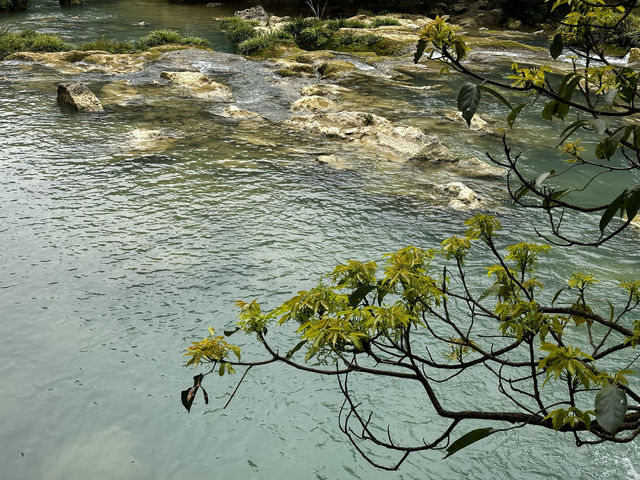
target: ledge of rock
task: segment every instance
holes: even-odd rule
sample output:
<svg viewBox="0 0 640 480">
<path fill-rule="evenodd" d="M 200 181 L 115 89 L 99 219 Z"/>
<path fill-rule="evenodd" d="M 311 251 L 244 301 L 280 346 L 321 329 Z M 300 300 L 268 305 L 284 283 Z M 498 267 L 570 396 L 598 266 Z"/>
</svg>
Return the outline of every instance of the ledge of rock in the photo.
<svg viewBox="0 0 640 480">
<path fill-rule="evenodd" d="M 57 91 L 57 99 L 58 103 L 69 106 L 79 112 L 102 112 L 103 108 L 99 100 L 91 90 L 84 84 L 80 82 L 75 82 L 73 83 L 59 83 Z"/>
<path fill-rule="evenodd" d="M 452 197 L 448 204 L 448 207 L 458 210 L 471 210 L 480 208 L 482 205 L 480 198 L 472 189 L 460 182 L 452 182 L 443 186 L 444 193 Z"/>
<path fill-rule="evenodd" d="M 331 100 L 321 96 L 317 96 L 304 96 L 293 103 L 291 107 L 292 111 L 315 112 L 331 111 L 336 110 L 336 104 Z"/>
<path fill-rule="evenodd" d="M 212 101 L 226 102 L 230 102 L 234 100 L 234 96 L 231 90 L 227 86 L 212 80 L 207 76 L 199 72 L 186 71 L 176 72 L 165 71 L 161 73 L 161 78 L 166 79 L 169 83 L 183 88 L 192 96 Z"/>
<path fill-rule="evenodd" d="M 411 126 L 407 127 L 396 126 L 386 118 L 369 113 L 353 111 L 342 111 L 340 112 L 322 112 L 298 116 L 291 119 L 290 124 L 293 128 L 297 128 L 311 133 L 340 138 L 348 141 L 357 143 L 363 147 L 382 155 L 393 161 L 424 160 L 435 163 L 452 163 L 458 160 L 447 147 L 441 144 L 437 136 L 424 134 L 420 129 Z"/>
</svg>

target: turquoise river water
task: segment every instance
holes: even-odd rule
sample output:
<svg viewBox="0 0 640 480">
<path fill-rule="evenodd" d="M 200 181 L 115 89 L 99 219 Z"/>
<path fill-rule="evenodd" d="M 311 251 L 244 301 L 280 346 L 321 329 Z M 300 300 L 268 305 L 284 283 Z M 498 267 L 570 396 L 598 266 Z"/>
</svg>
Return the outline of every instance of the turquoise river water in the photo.
<svg viewBox="0 0 640 480">
<path fill-rule="evenodd" d="M 433 172 L 420 166 L 378 162 L 346 146 L 343 153 L 355 168 L 338 171 L 314 160 L 328 149 L 325 139 L 282 128 L 224 121 L 199 102 L 169 98 L 131 108 L 114 106 L 98 117 L 69 114 L 56 106 L 55 89 L 61 75 L 47 68 L 0 65 L 0 449 L 1 480 L 43 479 L 328 479 L 640 479 L 640 450 L 637 444 L 576 449 L 568 436 L 535 430 L 496 435 L 443 461 L 441 452 L 412 456 L 399 472 L 380 472 L 364 462 L 337 428 L 336 416 L 342 397 L 333 379 L 308 377 L 279 365 L 252 372 L 227 410 L 221 410 L 238 378 L 207 378 L 208 408 L 198 399 L 189 415 L 180 404 L 179 394 L 196 372 L 183 366 L 185 346 L 205 335 L 209 324 L 221 329 L 234 324 L 234 300 L 258 298 L 270 307 L 299 289 L 309 287 L 335 264 L 350 258 L 369 259 L 408 244 L 434 247 L 450 234 L 460 233 L 467 214 L 444 208 L 424 193 Z M 168 27 L 210 39 L 219 51 L 232 51 L 213 18 L 230 14 L 234 8 L 168 5 L 161 1 L 87 1 L 80 10 L 60 10 L 55 1 L 35 2 L 28 12 L 0 17 L 0 28 L 32 28 L 61 34 L 74 43 L 99 37 L 134 39 L 154 28 Z M 432 125 L 454 150 L 482 157 L 485 149 L 500 154 L 500 139 L 483 137 L 461 143 L 460 131 L 423 113 L 455 105 L 452 89 L 412 90 L 363 78 L 348 85 L 358 94 L 352 99 L 401 124 Z M 565 277 L 568 271 L 587 270 L 612 283 L 638 273 L 637 231 L 629 231 L 599 250 L 559 251 L 541 269 L 547 277 Z M 265 67 L 227 55 L 201 68 L 224 73 L 244 107 L 275 117 L 286 115 L 289 100 L 271 92 L 267 79 L 274 77 Z M 391 417 L 402 417 L 409 438 L 427 436 L 431 425 L 440 425 L 416 388 L 369 381 L 361 395 Z M 469 180 L 476 191 L 491 197 L 507 231 L 532 239 L 536 217 L 510 207 L 500 180 Z M 141 151 L 127 143 L 133 129 L 162 129 L 172 141 L 162 152 Z M 537 139 L 556 135 L 549 126 L 535 124 L 524 136 L 525 154 L 544 165 L 550 161 Z M 484 383 L 481 377 L 449 399 L 454 404 L 472 401 Z M 98 89 L 109 81 L 91 74 L 85 79 Z M 437 80 L 416 76 L 415 86 L 429 85 Z M 603 182 L 592 195 L 606 195 L 608 185 Z M 582 224 L 573 225 L 571 233 L 580 235 Z M 260 353 L 247 345 L 247 356 Z"/>
</svg>

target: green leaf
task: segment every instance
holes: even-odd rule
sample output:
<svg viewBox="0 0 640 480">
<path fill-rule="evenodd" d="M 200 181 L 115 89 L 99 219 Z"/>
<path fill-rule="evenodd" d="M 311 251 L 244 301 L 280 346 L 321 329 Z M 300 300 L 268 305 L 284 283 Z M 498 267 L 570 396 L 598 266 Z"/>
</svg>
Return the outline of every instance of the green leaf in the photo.
<svg viewBox="0 0 640 480">
<path fill-rule="evenodd" d="M 236 328 L 232 330 L 225 330 L 224 333 L 225 336 L 228 337 L 232 335 L 242 329 L 239 327 Z"/>
<path fill-rule="evenodd" d="M 515 201 L 519 200 L 525 196 L 526 194 L 530 192 L 530 189 L 528 185 L 522 185 L 521 187 L 517 189 L 515 193 L 514 198 Z"/>
<path fill-rule="evenodd" d="M 467 433 L 458 439 L 450 445 L 447 449 L 447 455 L 444 457 L 445 459 L 462 449 L 480 440 L 481 440 L 497 431 L 496 429 L 490 428 L 480 428 Z"/>
<path fill-rule="evenodd" d="M 640 207 L 640 190 L 637 186 L 636 188 L 632 189 L 627 197 L 626 204 L 625 208 L 628 221 L 633 220 L 637 214 Z"/>
<path fill-rule="evenodd" d="M 615 385 L 606 385 L 600 390 L 595 399 L 595 403 L 596 419 L 601 427 L 610 434 L 614 435 L 622 423 L 627 409 L 627 401 L 626 394 Z"/>
<path fill-rule="evenodd" d="M 418 62 L 422 56 L 428 44 L 428 40 L 422 39 L 420 39 L 417 44 L 417 50 L 415 54 L 414 55 L 414 60 L 413 58 L 414 63 L 418 63 Z"/>
<path fill-rule="evenodd" d="M 597 158 L 600 159 L 610 158 L 616 152 L 618 145 L 628 137 L 632 132 L 634 128 L 632 125 L 628 127 L 620 127 L 612 134 L 600 142 L 596 148 L 595 153 Z"/>
<path fill-rule="evenodd" d="M 604 232 L 605 229 L 615 215 L 617 211 L 622 209 L 624 203 L 626 198 L 626 190 L 612 202 L 606 209 L 603 214 L 599 223 L 600 232 Z"/>
<path fill-rule="evenodd" d="M 567 289 L 566 288 L 565 286 L 564 288 L 562 288 L 556 292 L 552 300 L 551 305 L 553 305 L 563 291 Z"/>
<path fill-rule="evenodd" d="M 492 89 L 485 85 L 480 85 L 477 87 L 494 96 L 511 110 L 513 110 L 513 106 L 511 104 L 503 95 L 496 91 L 497 90 Z"/>
<path fill-rule="evenodd" d="M 560 135 L 560 140 L 558 144 L 554 147 L 557 148 L 561 145 L 580 127 L 588 124 L 587 120 L 579 120 L 569 125 L 564 129 Z"/>
<path fill-rule="evenodd" d="M 481 96 L 481 90 L 475 85 L 471 83 L 466 83 L 459 92 L 457 106 L 463 117 L 469 126 L 472 119 L 477 109 Z"/>
<path fill-rule="evenodd" d="M 287 353 L 285 358 L 288 359 L 289 359 L 303 346 L 307 343 L 307 340 L 302 340 L 304 341 L 301 341 L 297 344 Z"/>
<path fill-rule="evenodd" d="M 507 123 L 510 128 L 512 128 L 515 121 L 517 117 L 522 109 L 526 104 L 527 103 L 522 103 L 513 108 L 512 110 L 507 117 Z"/>
<path fill-rule="evenodd" d="M 550 46 L 550 53 L 553 59 L 557 59 L 563 51 L 564 45 L 562 35 L 561 33 L 557 33 L 554 37 L 552 42 Z"/>
<path fill-rule="evenodd" d="M 349 297 L 350 306 L 354 308 L 358 306 L 363 299 L 372 291 L 377 287 L 374 285 L 366 285 L 356 289 Z"/>
<path fill-rule="evenodd" d="M 557 111 L 558 111 L 559 103 L 557 100 L 552 100 L 546 104 L 541 113 L 542 117 L 546 120 L 551 120 L 554 115 L 556 115 Z"/>
</svg>

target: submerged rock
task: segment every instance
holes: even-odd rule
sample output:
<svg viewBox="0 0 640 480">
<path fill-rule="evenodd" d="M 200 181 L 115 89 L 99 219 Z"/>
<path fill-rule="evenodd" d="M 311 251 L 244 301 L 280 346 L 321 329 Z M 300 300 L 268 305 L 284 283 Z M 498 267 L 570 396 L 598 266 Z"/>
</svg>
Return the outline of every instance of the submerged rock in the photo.
<svg viewBox="0 0 640 480">
<path fill-rule="evenodd" d="M 337 85 L 333 84 L 315 84 L 303 87 L 300 91 L 301 95 L 306 96 L 324 96 L 335 97 L 345 93 L 351 92 L 351 89 Z"/>
<path fill-rule="evenodd" d="M 336 110 L 336 104 L 331 100 L 321 96 L 304 96 L 292 104 L 291 108 L 293 111 L 314 112 L 320 112 Z"/>
<path fill-rule="evenodd" d="M 176 142 L 176 138 L 171 138 L 167 136 L 160 130 L 140 128 L 137 128 L 130 131 L 128 135 L 128 145 L 130 152 L 137 153 L 157 153 L 162 152 L 174 146 Z"/>
<path fill-rule="evenodd" d="M 386 118 L 369 113 L 353 111 L 343 111 L 341 112 L 324 112 L 295 117 L 291 119 L 290 125 L 308 132 L 346 140 L 357 143 L 363 147 L 382 155 L 393 161 L 424 160 L 435 163 L 448 162 L 456 162 L 457 158 L 433 135 L 426 135 L 420 129 L 411 126 L 407 127 L 396 126 Z"/>
<path fill-rule="evenodd" d="M 98 71 L 110 74 L 120 74 L 137 72 L 143 69 L 147 61 L 153 58 L 153 52 L 145 52 L 141 54 L 112 54 L 107 52 L 94 50 L 88 51 L 73 50 L 65 52 L 18 52 L 9 56 L 4 60 L 13 60 L 38 63 L 64 73 L 74 73 L 92 71 Z"/>
<path fill-rule="evenodd" d="M 352 63 L 347 61 L 337 60 L 332 60 L 323 63 L 319 65 L 317 70 L 323 78 L 335 79 L 343 77 L 351 73 L 358 68 Z"/>
<path fill-rule="evenodd" d="M 448 195 L 453 197 L 448 204 L 449 207 L 457 210 L 470 210 L 480 208 L 482 205 L 480 198 L 474 191 L 461 182 L 452 182 L 443 186 L 443 191 Z"/>
<path fill-rule="evenodd" d="M 266 119 L 261 115 L 255 112 L 250 111 L 242 109 L 234 105 L 226 107 L 221 115 L 222 116 L 227 118 L 231 118 L 241 120 L 253 120 L 266 121 Z"/>
<path fill-rule="evenodd" d="M 476 157 L 470 157 L 472 158 L 461 159 L 455 164 L 455 168 L 468 177 L 486 177 L 501 178 L 506 175 L 506 171 L 504 168 L 492 165 L 481 160 Z"/>
<path fill-rule="evenodd" d="M 59 83 L 57 91 L 57 99 L 58 103 L 69 106 L 79 112 L 102 112 L 103 108 L 99 100 L 91 90 L 84 84 L 80 82 L 75 82 L 73 83 Z"/>
<path fill-rule="evenodd" d="M 231 90 L 225 85 L 214 81 L 207 76 L 199 72 L 187 71 L 176 72 L 166 71 L 161 73 L 161 78 L 166 79 L 169 83 L 180 87 L 187 91 L 192 96 L 212 101 L 226 102 L 230 102 L 234 100 L 234 96 Z"/>
<path fill-rule="evenodd" d="M 345 159 L 334 154 L 329 155 L 320 155 L 316 158 L 317 162 L 324 164 L 330 167 L 335 170 L 344 171 L 349 171 L 354 169 L 352 165 Z"/>
</svg>

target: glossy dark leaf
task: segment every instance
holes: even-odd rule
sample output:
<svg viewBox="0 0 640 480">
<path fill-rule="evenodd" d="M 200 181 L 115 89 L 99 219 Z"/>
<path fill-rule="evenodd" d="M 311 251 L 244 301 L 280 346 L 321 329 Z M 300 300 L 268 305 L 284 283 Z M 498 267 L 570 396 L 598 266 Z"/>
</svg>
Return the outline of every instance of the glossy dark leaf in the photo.
<svg viewBox="0 0 640 480">
<path fill-rule="evenodd" d="M 512 110 L 507 117 L 507 123 L 510 128 L 512 128 L 515 121 L 517 117 L 523 108 L 526 104 L 527 103 L 521 103 L 512 109 Z"/>
<path fill-rule="evenodd" d="M 304 341 L 301 341 L 297 344 L 286 354 L 286 359 L 290 359 L 299 349 L 307 343 L 307 340 L 302 340 Z"/>
<path fill-rule="evenodd" d="M 610 434 L 614 435 L 622 423 L 627 409 L 627 401 L 626 394 L 615 385 L 607 385 L 600 390 L 595 399 L 595 403 L 596 419 L 601 427 Z"/>
<path fill-rule="evenodd" d="M 579 128 L 589 123 L 585 120 L 579 120 L 569 125 L 564 129 L 560 135 L 560 140 L 556 148 L 561 145 Z"/>
<path fill-rule="evenodd" d="M 514 200 L 519 200 L 525 196 L 526 194 L 530 192 L 530 188 L 526 185 L 523 185 L 515 191 Z"/>
<path fill-rule="evenodd" d="M 637 214 L 640 207 L 640 188 L 636 187 L 630 190 L 627 198 L 625 207 L 627 218 L 630 221 L 634 219 Z"/>
<path fill-rule="evenodd" d="M 231 336 L 240 330 L 241 330 L 240 327 L 238 327 L 232 330 L 226 330 L 224 331 L 224 335 L 228 337 Z"/>
<path fill-rule="evenodd" d="M 477 87 L 494 96 L 496 98 L 511 110 L 513 110 L 513 107 L 509 101 L 501 94 L 497 91 L 485 85 L 480 85 Z"/>
<path fill-rule="evenodd" d="M 418 62 L 422 56 L 427 45 L 428 45 L 428 41 L 423 39 L 420 39 L 417 44 L 417 50 L 415 54 L 414 55 L 414 60 L 413 58 L 414 63 L 418 63 Z"/>
<path fill-rule="evenodd" d="M 620 127 L 612 134 L 600 142 L 596 148 L 595 153 L 597 158 L 602 159 L 609 158 L 615 154 L 619 144 L 627 138 L 633 131 L 634 127 L 630 126 L 631 127 Z"/>
<path fill-rule="evenodd" d="M 559 106 L 559 102 L 556 100 L 552 100 L 546 104 L 541 113 L 542 117 L 546 120 L 551 120 L 554 115 L 556 115 L 557 110 Z"/>
<path fill-rule="evenodd" d="M 490 428 L 480 428 L 467 433 L 458 439 L 450 445 L 447 449 L 447 455 L 443 458 L 447 458 L 452 455 L 464 448 L 478 441 L 483 439 L 497 431 L 496 429 Z"/>
<path fill-rule="evenodd" d="M 617 211 L 621 210 L 624 204 L 626 197 L 626 190 L 612 202 L 605 210 L 600 220 L 599 225 L 600 231 L 603 232 L 615 215 Z"/>
<path fill-rule="evenodd" d="M 356 289 L 349 297 L 350 306 L 354 308 L 358 306 L 363 299 L 371 292 L 376 289 L 376 285 L 366 285 Z"/>
<path fill-rule="evenodd" d="M 459 92 L 457 105 L 459 110 L 462 114 L 462 116 L 469 126 L 472 119 L 477 109 L 481 96 L 481 90 L 475 85 L 471 83 L 466 83 Z"/>
<path fill-rule="evenodd" d="M 553 59 L 557 59 L 561 54 L 563 50 L 564 46 L 562 34 L 558 33 L 554 37 L 552 42 L 550 46 L 550 53 Z"/>
</svg>

